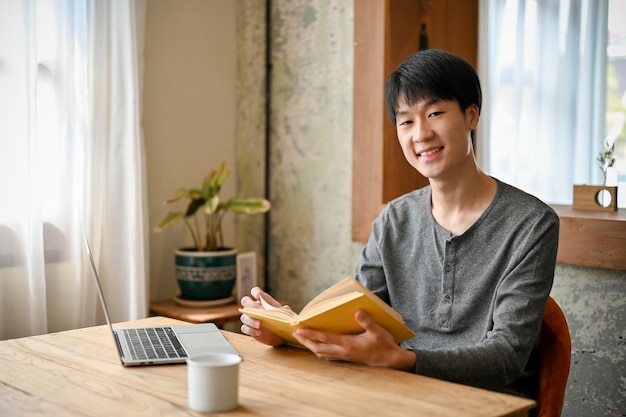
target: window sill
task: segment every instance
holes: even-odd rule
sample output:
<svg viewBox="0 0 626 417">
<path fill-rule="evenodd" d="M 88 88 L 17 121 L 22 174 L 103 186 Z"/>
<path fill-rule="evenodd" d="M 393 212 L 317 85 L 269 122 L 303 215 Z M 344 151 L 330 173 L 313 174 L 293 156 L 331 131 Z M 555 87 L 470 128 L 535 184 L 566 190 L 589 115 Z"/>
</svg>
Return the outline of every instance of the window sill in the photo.
<svg viewBox="0 0 626 417">
<path fill-rule="evenodd" d="M 560 218 L 560 227 L 559 248 L 557 256 L 557 263 L 606 269 L 626 270 L 626 209 L 619 209 L 615 212 L 585 211 L 576 211 L 569 205 L 551 205 Z"/>
</svg>

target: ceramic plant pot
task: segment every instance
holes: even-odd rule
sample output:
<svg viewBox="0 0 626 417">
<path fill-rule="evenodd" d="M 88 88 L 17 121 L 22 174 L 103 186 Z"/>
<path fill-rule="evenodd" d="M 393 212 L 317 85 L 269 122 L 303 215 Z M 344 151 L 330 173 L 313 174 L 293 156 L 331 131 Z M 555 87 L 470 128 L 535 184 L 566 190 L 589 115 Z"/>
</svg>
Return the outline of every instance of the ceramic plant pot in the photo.
<svg viewBox="0 0 626 417">
<path fill-rule="evenodd" d="M 236 260 L 237 250 L 231 248 L 210 252 L 199 252 L 192 248 L 183 248 L 175 251 L 175 268 L 177 281 L 181 292 L 180 297 L 186 300 L 217 300 L 231 297 L 236 280 Z"/>
</svg>

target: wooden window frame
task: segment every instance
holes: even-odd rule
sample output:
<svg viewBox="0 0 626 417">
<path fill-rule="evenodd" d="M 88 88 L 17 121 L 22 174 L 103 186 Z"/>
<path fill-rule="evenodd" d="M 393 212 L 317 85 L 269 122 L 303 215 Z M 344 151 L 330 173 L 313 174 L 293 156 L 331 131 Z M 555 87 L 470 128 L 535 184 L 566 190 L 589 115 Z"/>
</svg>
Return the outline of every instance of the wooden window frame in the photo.
<svg viewBox="0 0 626 417">
<path fill-rule="evenodd" d="M 446 49 L 463 57 L 475 67 L 477 63 L 478 15 L 478 0 L 441 0 L 437 2 L 408 0 L 355 0 L 354 5 L 355 36 L 354 58 L 353 159 L 352 238 L 354 242 L 366 242 L 371 231 L 371 223 L 388 201 L 414 189 L 427 185 L 428 181 L 418 173 L 407 163 L 397 142 L 395 127 L 386 118 L 384 102 L 384 83 L 389 74 L 409 55 L 418 51 L 421 24 L 426 23 L 430 48 Z"/>
</svg>

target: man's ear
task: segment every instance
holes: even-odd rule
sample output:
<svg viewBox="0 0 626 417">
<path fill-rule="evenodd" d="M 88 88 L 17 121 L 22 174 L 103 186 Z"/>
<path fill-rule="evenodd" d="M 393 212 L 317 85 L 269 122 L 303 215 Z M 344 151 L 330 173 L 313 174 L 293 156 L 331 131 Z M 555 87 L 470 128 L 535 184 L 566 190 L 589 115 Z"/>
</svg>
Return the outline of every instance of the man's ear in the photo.
<svg viewBox="0 0 626 417">
<path fill-rule="evenodd" d="M 476 130 L 480 118 L 478 106 L 474 104 L 468 107 L 465 111 L 466 121 L 468 125 L 468 129 L 471 130 Z"/>
</svg>

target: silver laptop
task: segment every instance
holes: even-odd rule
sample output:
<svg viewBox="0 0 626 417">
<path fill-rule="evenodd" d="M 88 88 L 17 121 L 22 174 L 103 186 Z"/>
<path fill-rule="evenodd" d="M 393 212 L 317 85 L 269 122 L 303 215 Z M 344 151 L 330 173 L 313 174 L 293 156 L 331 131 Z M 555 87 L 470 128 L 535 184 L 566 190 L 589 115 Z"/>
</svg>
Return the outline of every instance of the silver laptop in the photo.
<svg viewBox="0 0 626 417">
<path fill-rule="evenodd" d="M 212 352 L 221 352 L 239 354 L 223 335 L 214 323 L 210 323 L 156 327 L 126 328 L 113 328 L 110 318 L 102 288 L 89 243 L 86 236 L 84 239 L 99 297 L 108 325 L 113 335 L 121 361 L 124 366 L 150 365 L 180 363 L 185 363 L 187 357 Z"/>
</svg>

